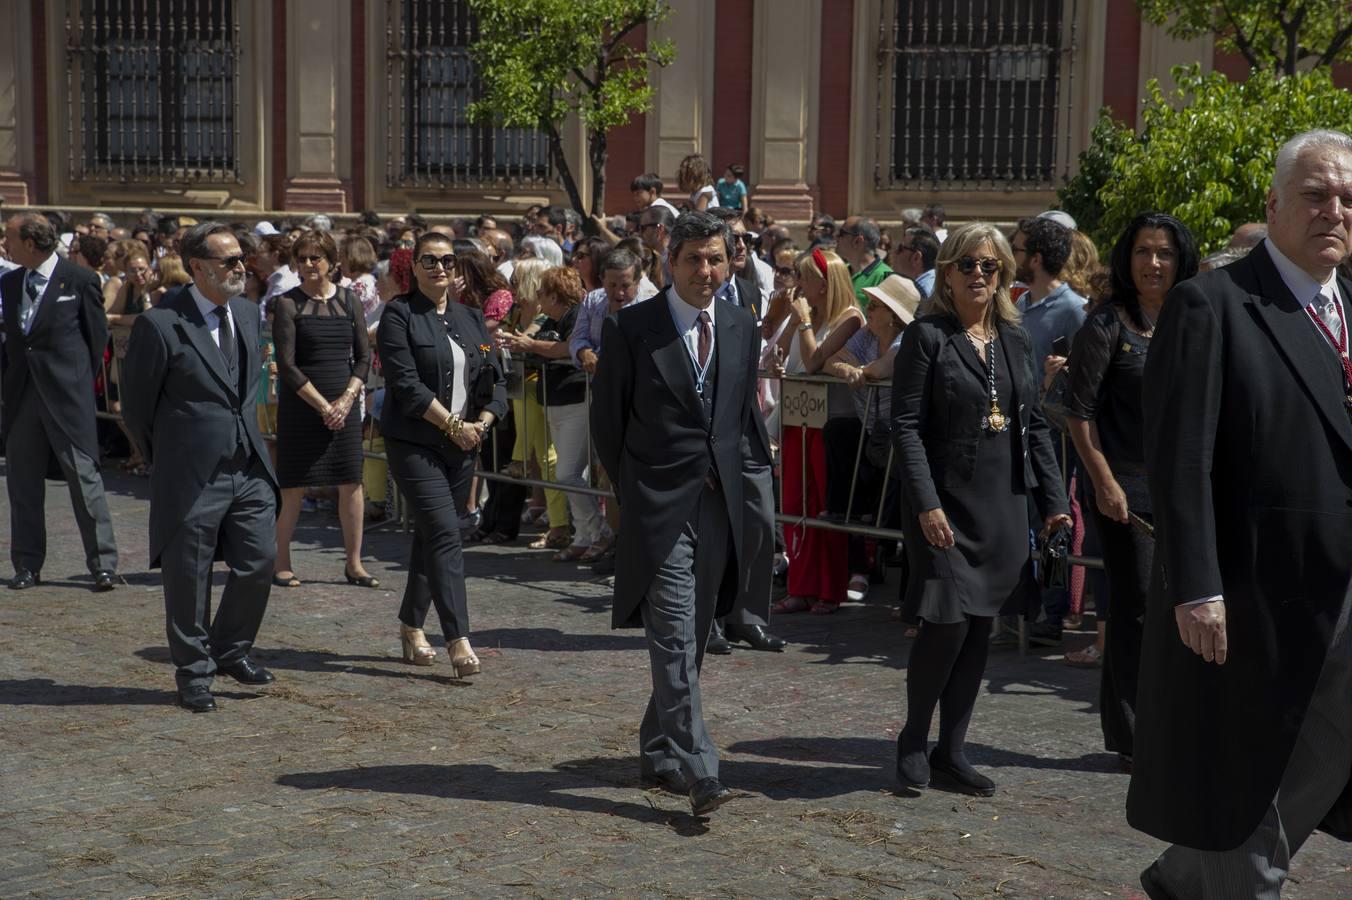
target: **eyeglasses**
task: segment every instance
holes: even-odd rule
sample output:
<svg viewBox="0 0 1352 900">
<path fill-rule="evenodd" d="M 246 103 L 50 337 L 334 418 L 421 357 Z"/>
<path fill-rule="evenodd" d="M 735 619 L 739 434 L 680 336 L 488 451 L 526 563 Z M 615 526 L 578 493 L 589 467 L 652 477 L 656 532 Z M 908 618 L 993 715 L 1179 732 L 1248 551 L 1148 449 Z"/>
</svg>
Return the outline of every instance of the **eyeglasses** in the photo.
<svg viewBox="0 0 1352 900">
<path fill-rule="evenodd" d="M 317 265 L 321 261 L 326 261 L 327 257 L 320 255 L 303 255 L 294 257 L 297 262 L 303 264 Z"/>
<path fill-rule="evenodd" d="M 435 271 L 439 265 L 444 270 L 449 271 L 456 267 L 456 257 L 452 254 L 446 255 L 439 257 L 430 254 L 426 254 L 418 258 L 419 265 L 426 271 Z"/>
<path fill-rule="evenodd" d="M 865 308 L 866 312 L 873 312 L 885 308 L 885 304 L 877 300 L 870 300 Z"/>
<path fill-rule="evenodd" d="M 226 257 L 205 257 L 214 261 L 220 262 L 225 269 L 230 270 L 244 265 L 246 257 L 242 255 L 234 255 Z"/>
<path fill-rule="evenodd" d="M 984 276 L 992 276 L 1003 268 L 1003 261 L 992 257 L 988 257 L 978 260 L 969 256 L 964 256 L 953 264 L 962 275 L 971 275 L 978 267 Z"/>
<path fill-rule="evenodd" d="M 639 228 L 640 232 L 645 231 L 650 228 L 657 228 L 659 223 L 640 223 Z"/>
</svg>

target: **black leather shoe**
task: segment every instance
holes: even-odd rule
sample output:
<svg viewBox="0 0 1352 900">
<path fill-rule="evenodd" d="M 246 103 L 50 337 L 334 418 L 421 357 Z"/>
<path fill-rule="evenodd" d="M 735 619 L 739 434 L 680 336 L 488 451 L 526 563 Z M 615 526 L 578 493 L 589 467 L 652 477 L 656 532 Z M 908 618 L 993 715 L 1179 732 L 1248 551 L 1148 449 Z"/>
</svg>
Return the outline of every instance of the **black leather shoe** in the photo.
<svg viewBox="0 0 1352 900">
<path fill-rule="evenodd" d="M 94 590 L 100 592 L 110 591 L 115 589 L 116 575 L 112 570 L 101 570 L 94 573 Z"/>
<path fill-rule="evenodd" d="M 771 635 L 765 627 L 758 625 L 740 625 L 728 624 L 724 632 L 727 640 L 747 643 L 752 649 L 764 651 L 781 652 L 787 645 L 787 640 Z"/>
<path fill-rule="evenodd" d="M 978 772 L 963 759 L 954 760 L 937 748 L 929 756 L 929 765 L 933 782 L 967 794 L 984 797 L 993 796 L 997 789 L 993 781 Z"/>
<path fill-rule="evenodd" d="M 227 675 L 240 683 L 248 685 L 261 685 L 274 682 L 275 678 L 269 671 L 246 656 L 234 663 L 227 666 L 218 666 L 218 672 Z"/>
<path fill-rule="evenodd" d="M 641 773 L 641 782 L 648 787 L 657 787 L 674 794 L 683 795 L 689 794 L 689 787 L 682 773 L 677 769 L 670 769 L 657 772 L 645 771 Z"/>
<path fill-rule="evenodd" d="M 217 707 L 213 696 L 208 686 L 204 684 L 190 684 L 178 689 L 177 696 L 178 705 L 194 713 L 215 711 Z"/>
<path fill-rule="evenodd" d="M 715 632 L 710 637 L 706 647 L 706 653 L 717 655 L 727 655 L 732 653 L 732 646 L 728 640 L 723 634 Z"/>
<path fill-rule="evenodd" d="M 22 590 L 41 584 L 40 573 L 34 571 L 23 569 L 18 569 L 8 583 L 9 590 Z"/>
<path fill-rule="evenodd" d="M 1157 862 L 1152 864 L 1140 874 L 1140 882 L 1149 900 L 1178 900 L 1175 894 L 1169 891 L 1163 882 Z"/>
<path fill-rule="evenodd" d="M 690 789 L 689 793 L 693 814 L 698 816 L 710 813 L 731 800 L 735 799 L 737 795 L 731 790 L 726 787 L 716 778 L 708 777 L 697 781 Z"/>
</svg>

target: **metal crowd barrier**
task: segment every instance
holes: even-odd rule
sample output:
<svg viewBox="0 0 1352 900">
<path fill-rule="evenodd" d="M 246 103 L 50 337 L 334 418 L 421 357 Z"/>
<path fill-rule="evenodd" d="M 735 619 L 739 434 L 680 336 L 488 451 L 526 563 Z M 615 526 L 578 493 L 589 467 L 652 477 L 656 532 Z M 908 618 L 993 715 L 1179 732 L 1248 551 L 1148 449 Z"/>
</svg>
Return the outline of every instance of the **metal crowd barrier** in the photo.
<svg viewBox="0 0 1352 900">
<path fill-rule="evenodd" d="M 758 378 L 776 383 L 777 401 L 773 419 L 781 463 L 785 426 L 799 426 L 801 467 L 797 474 L 805 496 L 808 483 L 807 429 L 824 427 L 830 416 L 829 390 L 832 385 L 847 385 L 843 379 L 827 375 L 783 374 L 761 371 Z M 905 541 L 901 529 L 883 524 L 889 489 L 893 484 L 895 449 L 890 443 L 876 505 L 860 518 L 855 515 L 859 479 L 868 433 L 861 427 L 851 474 L 844 521 L 834 521 L 804 514 L 784 514 L 784 482 L 791 474 L 781 470 L 778 524 L 800 528 L 811 528 L 888 541 Z M 599 486 L 590 430 L 586 432 L 589 481 L 585 486 L 566 484 L 553 480 L 505 473 L 499 429 L 490 431 L 491 470 L 481 465 L 475 475 L 484 481 L 581 494 L 613 501 L 614 492 Z M 549 365 L 563 363 L 532 357 L 508 360 L 509 398 L 523 405 L 539 402 L 548 423 L 548 379 L 544 376 Z M 107 386 L 119 384 L 130 328 L 116 325 L 109 330 L 111 351 L 99 375 L 105 391 L 97 416 L 120 423 L 121 415 Z M 275 442 L 276 377 L 273 373 L 274 354 L 271 333 L 265 328 L 262 337 L 262 368 L 259 393 L 260 426 L 266 440 Z M 386 478 L 392 508 L 390 520 L 368 526 L 372 530 L 395 523 L 405 531 L 412 530 L 408 510 L 392 479 Z M 372 426 L 363 441 L 363 457 L 388 462 L 384 453 L 375 449 L 378 428 Z M 866 408 L 873 407 L 879 389 L 890 385 L 872 380 L 864 385 Z M 530 415 L 522 415 L 515 423 L 524 446 L 530 448 Z M 1102 568 L 1101 558 L 1072 555 L 1070 563 L 1089 568 Z M 589 412 L 591 403 L 591 379 L 588 375 L 583 403 Z M 526 395 L 538 384 L 540 396 L 538 401 Z M 524 467 L 530 459 L 520 461 Z"/>
</svg>

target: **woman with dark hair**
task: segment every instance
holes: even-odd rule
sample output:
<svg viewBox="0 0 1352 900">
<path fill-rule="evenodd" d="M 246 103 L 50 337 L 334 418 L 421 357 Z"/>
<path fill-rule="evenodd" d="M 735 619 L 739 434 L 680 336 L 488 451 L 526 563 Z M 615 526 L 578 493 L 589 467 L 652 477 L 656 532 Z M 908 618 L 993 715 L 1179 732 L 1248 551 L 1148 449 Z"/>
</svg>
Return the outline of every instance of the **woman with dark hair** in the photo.
<svg viewBox="0 0 1352 900">
<path fill-rule="evenodd" d="M 603 238 L 592 236 L 583 239 L 575 244 L 569 256 L 569 263 L 580 275 L 586 292 L 591 292 L 601 287 L 600 270 L 600 262 L 613 246 Z"/>
<path fill-rule="evenodd" d="M 291 565 L 290 546 L 306 487 L 336 486 L 346 556 L 344 574 L 348 583 L 376 589 L 380 583 L 363 568 L 361 553 L 364 508 L 361 398 L 370 363 L 369 338 L 359 301 L 351 291 L 333 284 L 332 277 L 338 262 L 338 248 L 328 231 L 304 231 L 290 249 L 302 283 L 273 300 L 273 333 L 278 371 L 277 472 L 283 495 L 276 528 L 277 551 L 274 584 L 287 588 L 301 585 Z"/>
<path fill-rule="evenodd" d="M 1000 230 L 983 222 L 957 227 L 939 252 L 933 311 L 908 327 L 895 363 L 892 395 L 893 441 L 901 468 L 904 543 L 910 569 L 903 602 L 903 618 L 920 624 L 907 666 L 907 720 L 898 737 L 897 777 L 904 786 L 924 787 L 933 776 L 961 792 L 990 797 L 996 785 L 966 760 L 964 746 L 985 667 L 994 616 L 1036 609 L 1041 601 L 1032 578 L 1028 539 L 1028 497 L 1036 503 L 1045 533 L 1072 522 L 1039 398 L 1041 375 L 1035 369 L 1031 340 L 1009 295 L 1016 269 L 1010 244 Z M 939 739 L 931 754 L 926 752 L 935 707 L 939 708 Z"/>
<path fill-rule="evenodd" d="M 387 389 L 380 421 L 391 473 L 408 503 L 415 524 L 407 583 L 399 615 L 404 659 L 416 665 L 430 665 L 435 657 L 422 628 L 430 605 L 436 606 L 456 676 L 479 674 L 482 665 L 470 646 L 467 602 L 458 511 L 465 507 L 479 447 L 491 425 L 506 412 L 505 378 L 480 311 L 454 301 L 452 283 L 458 269 L 450 238 L 435 231 L 422 234 L 414 248 L 416 289 L 387 303 L 378 328 L 378 347 Z"/>
<path fill-rule="evenodd" d="M 509 283 L 495 267 L 488 255 L 477 249 L 469 249 L 455 254 L 455 269 L 462 286 L 457 299 L 461 305 L 468 306 L 481 312 L 490 335 L 495 333 L 499 324 L 510 312 L 513 301 Z"/>
<path fill-rule="evenodd" d="M 1090 313 L 1074 340 L 1067 366 L 1070 372 L 1066 403 L 1068 430 L 1092 484 L 1097 532 L 1101 543 L 1108 590 L 1099 711 L 1107 750 L 1118 753 L 1128 764 L 1132 753 L 1143 617 L 1153 558 L 1152 515 L 1145 468 L 1142 378 L 1151 337 L 1169 291 L 1179 282 L 1196 275 L 1200 259 L 1192 235 L 1182 222 L 1167 214 L 1145 213 L 1133 220 L 1117 241 L 1111 254 L 1109 295 Z"/>
</svg>

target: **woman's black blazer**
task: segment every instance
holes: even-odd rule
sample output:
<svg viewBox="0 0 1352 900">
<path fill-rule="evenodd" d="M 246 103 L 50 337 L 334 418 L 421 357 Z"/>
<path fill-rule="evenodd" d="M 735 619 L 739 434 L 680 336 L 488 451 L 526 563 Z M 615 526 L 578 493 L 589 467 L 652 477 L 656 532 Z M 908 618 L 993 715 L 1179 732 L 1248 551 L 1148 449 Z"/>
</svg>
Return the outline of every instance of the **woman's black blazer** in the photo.
<svg viewBox="0 0 1352 900">
<path fill-rule="evenodd" d="M 917 513 L 941 507 L 937 486 L 969 482 L 974 476 L 979 449 L 984 438 L 980 423 L 989 412 L 989 389 L 974 349 L 970 355 L 963 352 L 971 347 L 958 322 L 948 314 L 933 314 L 918 320 L 906 328 L 894 369 L 892 395 L 892 436 L 902 471 L 902 487 L 911 510 Z M 1039 384 L 1027 332 L 1021 327 L 1002 323 L 998 326 L 999 348 L 996 352 L 1010 362 L 1018 429 L 1012 436 L 1016 442 L 1014 452 L 1024 459 L 1012 488 L 1017 493 L 1031 492 L 1042 516 L 1068 512 L 1068 504 L 1058 469 L 1050 433 L 1041 412 Z"/>
<path fill-rule="evenodd" d="M 449 409 L 456 373 L 448 336 L 464 350 L 470 394 L 469 418 L 486 409 L 500 420 L 507 410 L 504 372 L 479 311 L 449 301 L 444 316 L 439 316 L 432 301 L 416 291 L 388 302 L 381 317 L 376 341 L 387 391 L 381 417 L 382 436 L 436 447 L 447 443 L 446 435 L 435 425 L 422 418 L 434 398 Z"/>
</svg>

